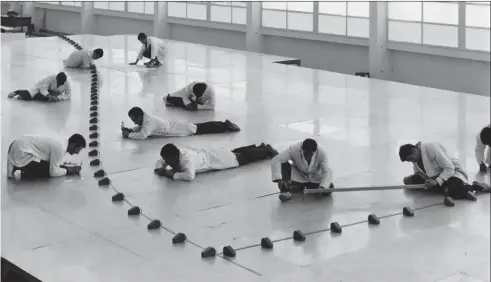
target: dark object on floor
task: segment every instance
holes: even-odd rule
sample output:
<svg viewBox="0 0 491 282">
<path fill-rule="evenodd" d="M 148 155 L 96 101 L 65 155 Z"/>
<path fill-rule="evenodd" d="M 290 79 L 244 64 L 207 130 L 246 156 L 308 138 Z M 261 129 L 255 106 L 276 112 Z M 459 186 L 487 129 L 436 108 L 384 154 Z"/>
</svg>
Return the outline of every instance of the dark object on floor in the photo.
<svg viewBox="0 0 491 282">
<path fill-rule="evenodd" d="M 298 230 L 294 231 L 293 235 L 293 239 L 296 241 L 305 241 L 306 239 L 306 238 L 302 231 Z"/>
<path fill-rule="evenodd" d="M 88 156 L 92 156 L 90 157 L 94 156 L 98 156 L 99 154 L 100 153 L 96 150 L 93 150 L 89 152 L 88 155 Z"/>
<path fill-rule="evenodd" d="M 414 211 L 409 207 L 404 207 L 403 210 L 403 215 L 406 216 L 410 217 L 414 216 Z"/>
<path fill-rule="evenodd" d="M 124 200 L 125 198 L 124 194 L 122 193 L 118 193 L 112 196 L 112 201 L 115 202 L 119 202 Z"/>
<path fill-rule="evenodd" d="M 185 242 L 187 238 L 185 234 L 183 233 L 179 233 L 177 234 L 172 238 L 172 242 L 173 244 L 177 244 Z"/>
<path fill-rule="evenodd" d="M 89 122 L 92 124 L 94 124 L 98 123 L 98 119 L 96 118 L 92 118 L 92 120 L 91 118 Z"/>
<path fill-rule="evenodd" d="M 236 251 L 230 246 L 226 246 L 223 248 L 223 252 L 224 256 L 231 257 L 235 257 L 236 255 Z"/>
<path fill-rule="evenodd" d="M 97 141 L 93 141 L 89 143 L 89 147 L 95 147 L 99 146 L 99 143 Z"/>
<path fill-rule="evenodd" d="M 94 173 L 94 177 L 101 177 L 105 176 L 105 171 L 101 169 Z"/>
<path fill-rule="evenodd" d="M 368 216 L 368 220 L 369 224 L 378 225 L 380 224 L 380 220 L 375 214 L 371 214 Z"/>
<path fill-rule="evenodd" d="M 90 117 L 97 117 L 98 116 L 98 112 L 95 111 L 90 113 Z"/>
<path fill-rule="evenodd" d="M 141 209 L 137 206 L 133 207 L 128 210 L 128 215 L 130 216 L 139 215 L 141 213 Z"/>
<path fill-rule="evenodd" d="M 158 220 L 152 220 L 148 225 L 148 227 L 147 225 L 148 230 L 153 230 L 157 229 L 161 227 L 161 222 Z"/>
<path fill-rule="evenodd" d="M 92 160 L 90 163 L 90 166 L 99 166 L 101 163 L 99 159 L 94 159 L 96 160 Z"/>
<path fill-rule="evenodd" d="M 340 223 L 335 222 L 332 222 L 331 225 L 331 232 L 337 233 L 341 233 L 342 231 L 342 227 L 338 224 Z"/>
<path fill-rule="evenodd" d="M 201 252 L 201 257 L 204 258 L 214 257 L 216 254 L 216 250 L 212 247 L 207 247 L 206 249 Z"/>
<path fill-rule="evenodd" d="M 91 134 L 90 133 L 89 138 L 98 138 L 99 136 L 100 135 L 96 132 L 95 132 Z"/>
<path fill-rule="evenodd" d="M 41 282 L 41 281 L 20 268 L 12 263 L 6 259 L 2 257 L 1 260 L 1 279 L 0 281 L 5 282 Z"/>
<path fill-rule="evenodd" d="M 357 72 L 356 71 L 355 76 L 366 77 L 370 78 L 370 73 L 368 72 Z"/>
<path fill-rule="evenodd" d="M 106 186 L 110 184 L 110 179 L 106 177 L 107 178 L 104 178 L 100 180 L 99 180 L 98 184 L 99 182 L 99 186 Z"/>
<path fill-rule="evenodd" d="M 97 111 L 98 109 L 98 107 L 96 106 L 92 106 L 90 109 L 90 111 Z"/>
<path fill-rule="evenodd" d="M 450 197 L 445 197 L 444 202 L 445 206 L 447 206 L 451 207 L 455 206 L 455 204 L 454 200 Z"/>
<path fill-rule="evenodd" d="M 261 239 L 261 244 L 262 248 L 268 249 L 272 249 L 273 247 L 273 242 L 267 237 L 265 237 Z"/>
<path fill-rule="evenodd" d="M 91 105 L 98 105 L 98 102 L 95 100 L 94 99 L 91 103 Z"/>
</svg>

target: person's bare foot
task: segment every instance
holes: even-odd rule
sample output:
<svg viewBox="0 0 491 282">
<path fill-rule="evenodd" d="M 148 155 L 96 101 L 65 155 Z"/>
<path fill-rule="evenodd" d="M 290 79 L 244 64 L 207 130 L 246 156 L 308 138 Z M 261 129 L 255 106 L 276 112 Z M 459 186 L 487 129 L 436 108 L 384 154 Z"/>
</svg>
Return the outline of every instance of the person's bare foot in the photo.
<svg viewBox="0 0 491 282">
<path fill-rule="evenodd" d="M 14 92 L 12 92 L 8 94 L 8 98 L 13 98 L 18 95 L 17 94 L 14 90 Z"/>
</svg>

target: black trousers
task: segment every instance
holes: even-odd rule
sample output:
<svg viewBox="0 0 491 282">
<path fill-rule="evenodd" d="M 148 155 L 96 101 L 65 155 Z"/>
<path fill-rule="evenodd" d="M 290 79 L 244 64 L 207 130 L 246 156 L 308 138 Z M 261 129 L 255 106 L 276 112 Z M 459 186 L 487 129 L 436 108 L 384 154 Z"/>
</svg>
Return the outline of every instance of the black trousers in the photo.
<svg viewBox="0 0 491 282">
<path fill-rule="evenodd" d="M 48 101 L 48 98 L 40 93 L 37 93 L 33 98 L 28 90 L 17 90 L 14 92 L 24 100 L 31 101 L 31 100 L 38 101 Z"/>
<path fill-rule="evenodd" d="M 151 59 L 151 50 L 150 46 L 144 51 L 143 56 L 144 57 L 150 59 Z"/>
<path fill-rule="evenodd" d="M 448 191 L 448 196 L 449 196 L 455 199 L 467 199 L 467 192 L 473 191 L 472 186 L 466 183 L 459 178 L 455 177 L 451 177 L 446 181 L 440 186 L 440 185 L 435 186 L 427 191 L 444 195 L 446 188 Z M 427 181 L 421 176 L 416 174 L 408 177 L 408 178 L 405 184 L 407 185 L 416 184 L 423 184 Z"/>
<path fill-rule="evenodd" d="M 170 95 L 166 97 L 166 102 L 172 104 L 173 106 L 180 107 L 186 109 L 187 109 L 186 105 L 184 103 L 183 99 L 180 97 L 170 96 Z M 197 109 L 197 104 L 192 102 L 191 103 L 195 110 Z"/>
<path fill-rule="evenodd" d="M 214 134 L 220 133 L 224 133 L 229 131 L 229 127 L 228 126 L 225 122 L 215 121 L 209 121 L 211 122 L 200 123 L 196 123 L 197 129 L 195 135 Z"/>
<path fill-rule="evenodd" d="M 272 155 L 268 148 L 264 147 L 258 147 L 255 145 L 249 145 L 251 146 L 246 146 L 237 148 L 231 151 L 236 155 L 238 162 L 240 166 L 248 164 L 254 162 L 268 159 L 272 157 Z"/>
<path fill-rule="evenodd" d="M 24 179 L 30 179 L 49 178 L 50 176 L 50 163 L 42 160 L 38 163 L 33 161 L 23 167 L 14 167 L 14 171 L 19 170 L 21 170 L 21 178 Z"/>
<path fill-rule="evenodd" d="M 290 191 L 293 192 L 300 192 L 304 190 L 302 189 L 316 189 L 320 188 L 320 183 L 315 183 L 309 182 L 303 183 L 292 181 L 291 182 L 292 166 L 289 162 L 286 162 L 281 164 L 281 168 L 282 180 L 286 181 L 290 181 L 295 187 L 295 191 Z M 284 189 L 284 187 L 280 187 L 281 192 L 290 192 Z M 334 188 L 334 186 L 331 182 L 331 184 L 328 188 Z"/>
</svg>

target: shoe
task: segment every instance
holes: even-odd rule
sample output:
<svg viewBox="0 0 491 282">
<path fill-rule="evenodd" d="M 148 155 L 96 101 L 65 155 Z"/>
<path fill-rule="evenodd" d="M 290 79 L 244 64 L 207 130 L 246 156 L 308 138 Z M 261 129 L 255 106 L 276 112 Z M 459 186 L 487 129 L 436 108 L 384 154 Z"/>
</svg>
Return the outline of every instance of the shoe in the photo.
<svg viewBox="0 0 491 282">
<path fill-rule="evenodd" d="M 284 202 L 288 201 L 292 199 L 292 195 L 288 192 L 283 192 L 279 194 L 279 199 L 283 202 Z"/>
<path fill-rule="evenodd" d="M 237 125 L 233 123 L 229 120 L 227 119 L 225 122 L 231 132 L 236 132 L 240 131 L 240 129 Z"/>
<path fill-rule="evenodd" d="M 267 148 L 270 153 L 270 156 L 273 157 L 274 157 L 279 154 L 278 151 L 277 151 L 269 144 L 268 143 L 265 147 Z"/>
<path fill-rule="evenodd" d="M 15 91 L 8 94 L 8 98 L 12 98 L 16 96 L 18 94 L 15 92 Z"/>
</svg>

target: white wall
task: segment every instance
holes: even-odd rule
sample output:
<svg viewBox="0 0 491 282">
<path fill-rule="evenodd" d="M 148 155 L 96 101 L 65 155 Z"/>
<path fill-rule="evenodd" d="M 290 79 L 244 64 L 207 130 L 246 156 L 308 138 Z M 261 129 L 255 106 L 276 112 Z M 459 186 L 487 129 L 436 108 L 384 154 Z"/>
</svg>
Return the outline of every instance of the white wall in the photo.
<svg viewBox="0 0 491 282">
<path fill-rule="evenodd" d="M 389 80 L 411 84 L 482 95 L 490 96 L 490 63 L 425 54 L 390 50 L 389 61 L 391 69 Z M 301 59 L 302 67 L 314 68 L 348 74 L 353 74 L 360 71 L 368 71 L 368 47 L 358 46 L 275 36 L 265 35 L 263 39 L 262 49 L 263 53 L 297 58 Z M 245 32 L 221 30 L 177 24 L 170 24 L 170 39 L 240 50 L 245 50 Z M 144 32 L 153 34 L 153 22 L 149 20 L 136 19 L 96 15 L 95 34 L 104 35 L 124 34 Z M 80 16 L 75 13 L 66 11 L 49 11 L 47 16 L 45 29 L 70 33 L 78 33 L 80 29 Z"/>
</svg>

